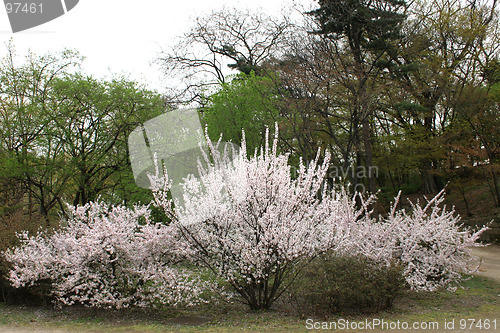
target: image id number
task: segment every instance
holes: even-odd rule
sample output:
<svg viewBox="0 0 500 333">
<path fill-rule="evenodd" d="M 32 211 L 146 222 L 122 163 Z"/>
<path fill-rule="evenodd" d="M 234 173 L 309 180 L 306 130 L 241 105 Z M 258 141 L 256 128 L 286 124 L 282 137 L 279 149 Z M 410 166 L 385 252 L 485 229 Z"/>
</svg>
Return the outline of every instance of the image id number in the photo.
<svg viewBox="0 0 500 333">
<path fill-rule="evenodd" d="M 41 2 L 40 4 L 34 3 L 19 3 L 13 2 L 15 3 L 6 3 L 5 6 L 7 13 L 7 14 L 16 13 L 34 14 L 39 13 L 43 13 L 43 7 Z"/>
<path fill-rule="evenodd" d="M 459 322 L 459 328 L 462 330 L 467 329 L 469 330 L 474 329 L 485 330 L 489 330 L 491 329 L 496 330 L 497 326 L 497 321 L 496 319 L 492 320 L 488 319 L 460 319 Z"/>
</svg>

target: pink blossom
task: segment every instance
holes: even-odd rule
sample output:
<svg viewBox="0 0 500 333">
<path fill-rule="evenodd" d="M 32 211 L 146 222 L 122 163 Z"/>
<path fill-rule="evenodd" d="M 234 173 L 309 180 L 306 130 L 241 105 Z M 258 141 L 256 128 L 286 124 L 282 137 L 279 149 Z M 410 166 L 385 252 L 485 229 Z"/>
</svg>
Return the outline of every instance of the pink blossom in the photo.
<svg viewBox="0 0 500 333">
<path fill-rule="evenodd" d="M 146 206 L 139 206 L 129 209 L 123 206 L 111 206 L 101 202 L 92 202 L 84 206 L 74 207 L 69 206 L 70 216 L 65 225 L 50 235 L 43 231 L 31 237 L 26 232 L 19 235 L 21 241 L 21 245 L 5 253 L 5 258 L 13 264 L 9 279 L 14 287 L 31 286 L 45 279 L 49 279 L 51 283 L 51 293 L 60 304 L 70 305 L 77 302 L 90 306 L 120 308 L 133 306 L 150 306 L 158 304 L 178 305 L 196 303 L 202 290 L 202 284 L 183 270 L 174 268 L 179 261 L 189 255 L 189 250 L 180 239 L 177 229 L 166 225 L 153 223 L 150 218 L 150 209 Z"/>
</svg>

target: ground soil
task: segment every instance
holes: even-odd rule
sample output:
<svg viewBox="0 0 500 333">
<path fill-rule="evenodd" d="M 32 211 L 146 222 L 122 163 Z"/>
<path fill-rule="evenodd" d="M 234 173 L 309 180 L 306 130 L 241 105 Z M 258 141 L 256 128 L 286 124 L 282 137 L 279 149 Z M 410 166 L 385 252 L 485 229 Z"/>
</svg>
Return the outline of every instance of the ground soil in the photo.
<svg viewBox="0 0 500 333">
<path fill-rule="evenodd" d="M 483 261 L 480 267 L 478 272 L 476 274 L 490 278 L 500 282 L 500 245 L 490 245 L 488 246 L 474 249 L 473 254 L 480 257 Z"/>
</svg>

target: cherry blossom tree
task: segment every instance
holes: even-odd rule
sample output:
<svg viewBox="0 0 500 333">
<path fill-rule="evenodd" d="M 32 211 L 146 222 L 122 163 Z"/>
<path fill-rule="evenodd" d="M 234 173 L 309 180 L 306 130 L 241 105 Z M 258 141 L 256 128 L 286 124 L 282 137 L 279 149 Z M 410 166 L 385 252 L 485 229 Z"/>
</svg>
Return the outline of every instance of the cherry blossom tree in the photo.
<svg viewBox="0 0 500 333">
<path fill-rule="evenodd" d="M 344 214 L 335 214 L 335 209 L 346 210 L 355 206 L 339 204 L 346 199 L 345 195 L 329 196 L 323 184 L 330 156 L 328 152 L 320 163 L 320 152 L 307 167 L 301 163 L 296 179 L 292 177 L 287 154 L 277 154 L 277 136 L 270 147 L 267 131 L 265 146 L 251 158 L 247 157 L 245 143 L 239 153 L 233 152 L 231 161 L 228 150 L 221 152 L 217 144 L 209 146 L 212 163 L 200 164 L 200 178 L 190 177 L 184 183 L 183 205 L 176 204 L 168 197 L 169 177 L 150 176 L 156 204 L 164 209 L 192 247 L 198 260 L 219 276 L 225 279 L 252 309 L 268 309 L 286 288 L 302 259 L 311 258 L 335 245 L 334 238 L 342 234 L 338 229 L 347 230 L 347 222 L 358 213 L 354 210 Z M 330 200 L 320 200 L 321 196 L 330 198 Z"/>
<path fill-rule="evenodd" d="M 411 209 L 408 213 L 405 209 L 396 210 L 401 195 L 398 195 L 393 205 L 389 216 L 378 221 L 373 219 L 366 219 L 355 224 L 351 234 L 358 238 L 358 242 L 349 242 L 347 252 L 361 254 L 385 265 L 399 264 L 403 266 L 403 274 L 410 288 L 417 291 L 434 291 L 444 286 L 453 291 L 463 278 L 463 274 L 470 275 L 477 271 L 479 267 L 478 258 L 471 255 L 471 248 L 475 246 L 481 246 L 478 241 L 482 233 L 487 230 L 487 225 L 475 231 L 460 224 L 460 217 L 443 205 L 444 197 L 444 190 L 440 193 L 430 200 L 423 206 L 418 203 L 411 203 Z"/>
<path fill-rule="evenodd" d="M 403 265 L 405 279 L 413 290 L 434 290 L 460 281 L 462 273 L 471 273 L 475 270 L 467 265 L 473 259 L 467 247 L 473 246 L 486 227 L 475 233 L 462 229 L 454 212 L 441 207 L 442 193 L 423 207 L 415 203 L 411 212 L 396 209 L 396 200 L 389 217 L 374 219 L 368 207 L 376 198 L 372 195 L 357 209 L 356 198 L 361 195 L 348 196 L 343 189 L 328 191 L 324 181 L 330 156 L 327 151 L 320 163 L 320 152 L 307 167 L 301 162 L 296 177 L 292 177 L 287 154 L 277 153 L 277 132 L 271 147 L 267 133 L 264 147 L 249 158 L 246 154 L 245 139 L 241 150 L 230 158 L 227 151 L 221 153 L 218 144 L 210 145 L 204 164 L 199 164 L 199 178 L 192 176 L 185 179 L 182 203 L 168 196 L 169 183 L 167 170 L 149 176 L 157 207 L 162 207 L 190 245 L 198 261 L 226 280 L 252 309 L 268 309 L 283 292 L 303 265 L 319 254 L 329 251 L 338 255 L 361 255 L 373 259 L 381 265 Z"/>
<path fill-rule="evenodd" d="M 149 306 L 159 304 L 177 305 L 197 302 L 202 291 L 201 283 L 184 271 L 173 267 L 189 255 L 189 251 L 179 238 L 177 230 L 171 227 L 152 222 L 148 206 L 140 206 L 130 209 L 123 206 L 111 206 L 101 202 L 92 202 L 84 206 L 74 207 L 69 206 L 70 216 L 65 225 L 51 234 L 42 231 L 32 237 L 26 232 L 20 234 L 21 245 L 5 253 L 5 258 L 13 264 L 9 279 L 14 287 L 33 286 L 48 280 L 51 284 L 50 293 L 59 304 L 70 305 L 76 303 L 98 307 L 121 308 L 131 306 Z"/>
</svg>

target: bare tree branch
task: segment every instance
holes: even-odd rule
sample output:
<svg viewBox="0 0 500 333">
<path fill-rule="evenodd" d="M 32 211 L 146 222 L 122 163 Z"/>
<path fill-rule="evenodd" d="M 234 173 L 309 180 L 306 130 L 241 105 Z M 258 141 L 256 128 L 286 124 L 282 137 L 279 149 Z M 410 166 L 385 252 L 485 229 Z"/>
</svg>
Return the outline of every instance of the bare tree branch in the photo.
<svg viewBox="0 0 500 333">
<path fill-rule="evenodd" d="M 231 69 L 246 73 L 253 71 L 258 72 L 261 65 L 267 60 L 278 55 L 282 48 L 282 44 L 291 26 L 290 22 L 285 18 L 274 18 L 259 12 L 242 11 L 235 8 L 224 8 L 208 15 L 197 18 L 193 27 L 181 37 L 179 41 L 174 47 L 162 52 L 156 62 L 160 64 L 165 74 L 181 81 L 176 88 L 170 88 L 174 102 L 189 102 L 202 103 L 203 91 L 227 82 L 227 75 L 231 73 Z"/>
</svg>

